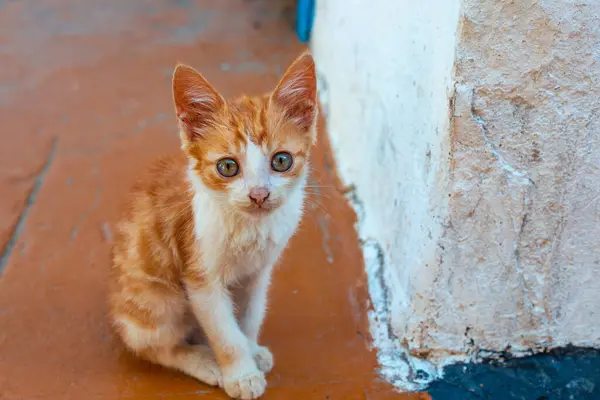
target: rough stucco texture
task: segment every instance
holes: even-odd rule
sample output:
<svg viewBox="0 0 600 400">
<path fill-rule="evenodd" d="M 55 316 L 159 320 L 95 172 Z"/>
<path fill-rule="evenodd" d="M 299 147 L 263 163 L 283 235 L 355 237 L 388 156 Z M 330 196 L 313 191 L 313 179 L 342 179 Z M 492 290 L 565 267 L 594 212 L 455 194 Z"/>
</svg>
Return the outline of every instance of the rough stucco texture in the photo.
<svg viewBox="0 0 600 400">
<path fill-rule="evenodd" d="M 429 6 L 406 1 L 379 2 L 371 8 L 358 7 L 357 2 L 329 2 L 318 9 L 313 46 L 321 74 L 329 128 L 343 178 L 352 186 L 364 212 L 359 228 L 361 239 L 377 241 L 383 252 L 392 332 L 417 356 L 443 362 L 505 351 L 520 354 L 563 345 L 600 346 L 600 326 L 596 309 L 600 309 L 600 95 L 600 1 L 553 0 L 508 2 L 464 0 Z M 354 31 L 359 21 L 373 21 L 367 40 Z"/>
<path fill-rule="evenodd" d="M 567 345 L 600 346 L 600 327 L 597 311 L 600 307 L 600 146 L 600 95 L 600 2 L 556 0 L 507 2 L 488 1 L 464 1 L 459 29 L 455 70 L 456 90 L 454 101 L 449 187 L 449 215 L 441 242 L 441 261 L 421 328 L 413 322 L 404 332 L 414 338 L 410 347 L 465 351 L 487 350 L 516 352 Z"/>
</svg>

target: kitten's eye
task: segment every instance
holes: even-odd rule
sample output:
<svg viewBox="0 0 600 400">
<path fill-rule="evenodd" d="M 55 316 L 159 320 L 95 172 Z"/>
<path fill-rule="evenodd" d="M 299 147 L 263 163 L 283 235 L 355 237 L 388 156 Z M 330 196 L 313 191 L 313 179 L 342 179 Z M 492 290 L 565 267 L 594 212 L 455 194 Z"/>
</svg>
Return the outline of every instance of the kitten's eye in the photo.
<svg viewBox="0 0 600 400">
<path fill-rule="evenodd" d="M 236 161 L 230 158 L 225 158 L 218 161 L 216 165 L 218 171 L 221 176 L 228 178 L 233 177 L 239 173 L 239 167 Z"/>
<path fill-rule="evenodd" d="M 279 152 L 274 155 L 271 162 L 271 166 L 274 171 L 279 172 L 284 172 L 288 171 L 291 167 L 293 163 L 293 159 L 290 153 L 284 152 Z"/>
</svg>

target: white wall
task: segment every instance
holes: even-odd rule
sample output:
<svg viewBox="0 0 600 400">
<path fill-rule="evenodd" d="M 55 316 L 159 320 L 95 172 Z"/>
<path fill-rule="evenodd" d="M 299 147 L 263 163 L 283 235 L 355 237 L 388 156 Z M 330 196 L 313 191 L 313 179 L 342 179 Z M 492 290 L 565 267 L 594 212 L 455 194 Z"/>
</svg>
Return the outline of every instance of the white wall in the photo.
<svg viewBox="0 0 600 400">
<path fill-rule="evenodd" d="M 343 179 L 356 187 L 355 196 L 364 212 L 359 229 L 360 237 L 368 243 L 366 256 L 371 267 L 371 291 L 379 317 L 391 316 L 394 329 L 402 331 L 414 312 L 413 307 L 414 285 L 426 286 L 431 279 L 422 271 L 436 265 L 436 249 L 441 225 L 438 216 L 446 213 L 438 208 L 445 203 L 438 198 L 448 195 L 439 191 L 439 182 L 445 180 L 449 120 L 448 99 L 452 89 L 452 74 L 459 9 L 459 0 L 440 0 L 435 2 L 395 0 L 366 2 L 359 0 L 330 0 L 317 2 L 316 22 L 313 33 L 312 48 L 321 78 L 322 97 L 331 140 L 337 154 L 337 162 Z M 388 342 L 387 323 L 373 322 L 376 345 L 391 351 L 400 344 Z M 397 355 L 380 359 L 388 378 L 397 375 L 393 369 L 401 367 L 394 361 Z M 370 257 L 373 252 L 385 255 L 385 270 L 379 270 L 377 255 Z"/>
<path fill-rule="evenodd" d="M 432 365 L 399 362 L 407 353 L 440 365 L 455 359 L 476 358 L 502 351 L 525 354 L 567 344 L 600 347 L 600 326 L 596 309 L 600 309 L 600 103 L 600 2 L 595 0 L 553 0 L 510 2 L 491 0 L 383 0 L 367 2 L 358 0 L 319 1 L 312 45 L 321 79 L 321 92 L 330 136 L 342 178 L 355 189 L 349 193 L 359 213 L 359 234 L 362 239 L 375 309 L 372 313 L 373 333 L 385 376 L 406 388 L 418 387 L 418 379 L 406 379 L 412 367 L 434 372 Z"/>
</svg>

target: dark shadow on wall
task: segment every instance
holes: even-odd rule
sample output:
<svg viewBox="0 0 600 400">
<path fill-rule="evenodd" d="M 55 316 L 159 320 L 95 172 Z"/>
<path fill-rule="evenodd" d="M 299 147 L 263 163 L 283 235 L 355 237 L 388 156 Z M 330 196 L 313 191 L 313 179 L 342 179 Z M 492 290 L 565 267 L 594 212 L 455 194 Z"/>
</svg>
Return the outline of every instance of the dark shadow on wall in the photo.
<svg viewBox="0 0 600 400">
<path fill-rule="evenodd" d="M 443 379 L 433 382 L 427 390 L 434 400 L 473 400 L 477 399 L 502 400 L 560 400 L 564 399 L 583 400 L 600 400 L 600 350 L 572 347 L 554 350 L 548 353 L 521 358 L 514 358 L 503 361 L 490 361 L 478 364 L 456 364 L 445 367 Z"/>
</svg>

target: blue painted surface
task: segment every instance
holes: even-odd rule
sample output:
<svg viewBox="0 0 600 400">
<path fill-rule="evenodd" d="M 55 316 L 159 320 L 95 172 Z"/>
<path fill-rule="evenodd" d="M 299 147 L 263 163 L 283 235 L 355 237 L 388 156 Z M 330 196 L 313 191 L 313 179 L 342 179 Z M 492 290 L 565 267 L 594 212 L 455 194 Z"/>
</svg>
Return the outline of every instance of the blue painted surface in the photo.
<svg viewBox="0 0 600 400">
<path fill-rule="evenodd" d="M 315 0 L 297 0 L 296 14 L 296 30 L 299 40 L 303 42 L 309 42 L 311 33 L 314 21 L 315 9 Z"/>
<path fill-rule="evenodd" d="M 432 383 L 427 390 L 434 400 L 470 400 L 475 399 L 504 400 L 560 400 L 564 399 L 583 400 L 600 400 L 600 351 L 592 349 L 566 348 L 543 354 L 522 358 L 515 358 L 502 362 L 489 362 L 478 364 L 457 364 L 444 367 L 444 378 Z"/>
</svg>

